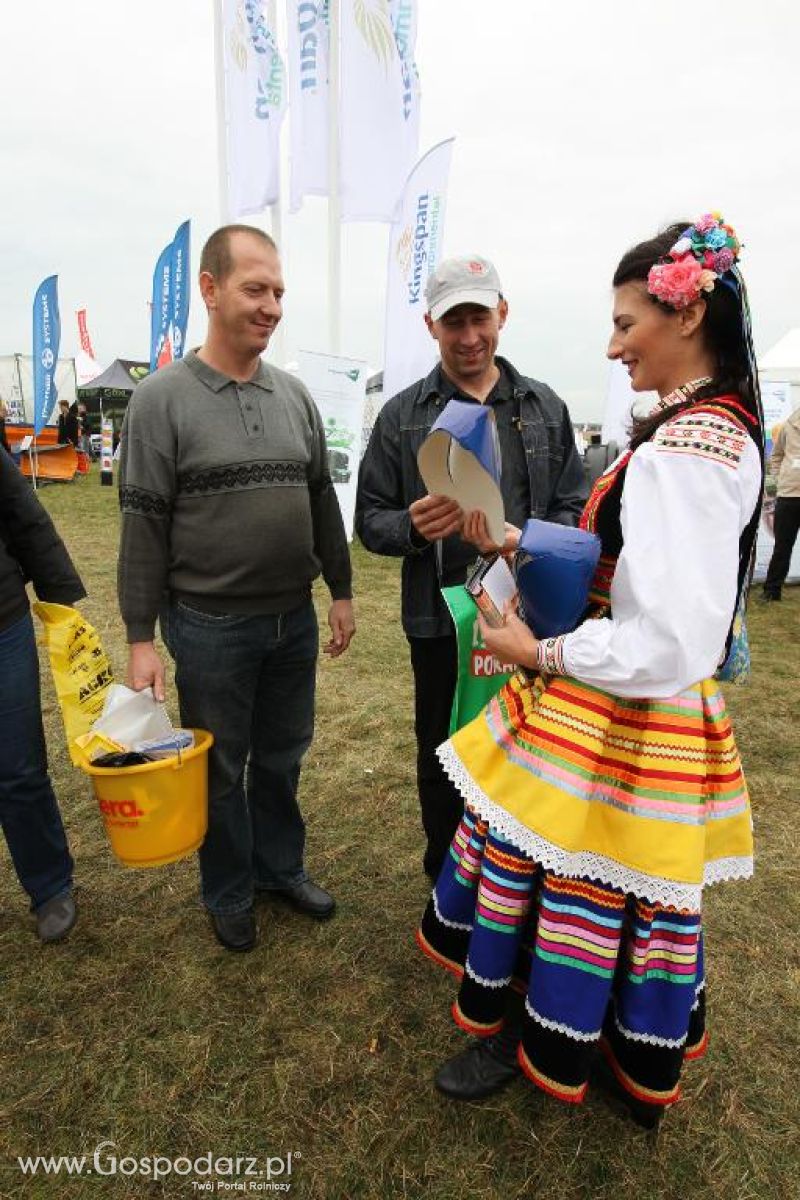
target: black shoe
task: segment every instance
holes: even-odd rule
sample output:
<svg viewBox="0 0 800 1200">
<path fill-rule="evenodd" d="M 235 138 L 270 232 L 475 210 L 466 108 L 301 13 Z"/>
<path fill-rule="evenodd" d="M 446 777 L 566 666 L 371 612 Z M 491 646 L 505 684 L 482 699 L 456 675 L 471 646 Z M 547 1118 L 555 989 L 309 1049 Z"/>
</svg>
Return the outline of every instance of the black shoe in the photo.
<svg viewBox="0 0 800 1200">
<path fill-rule="evenodd" d="M 650 1104 L 639 1100 L 630 1093 L 620 1084 L 605 1057 L 599 1054 L 592 1068 L 592 1082 L 598 1086 L 612 1102 L 610 1106 L 619 1116 L 621 1108 L 625 1110 L 630 1118 L 641 1128 L 652 1131 L 657 1130 L 663 1118 L 666 1106 Z"/>
<path fill-rule="evenodd" d="M 781 594 L 778 594 L 763 592 L 758 595 L 757 599 L 760 603 L 775 602 L 780 602 L 782 598 Z"/>
<path fill-rule="evenodd" d="M 288 902 L 298 911 L 319 920 L 327 919 L 333 915 L 336 906 L 334 898 L 326 891 L 309 880 L 307 880 L 291 887 L 271 890 L 268 894 L 274 895 Z"/>
<path fill-rule="evenodd" d="M 67 935 L 74 925 L 77 919 L 77 911 L 75 901 L 71 892 L 67 892 L 46 902 L 36 910 L 37 931 L 40 939 L 43 943 L 53 943 L 61 940 Z"/>
<path fill-rule="evenodd" d="M 478 1101 L 496 1093 L 521 1073 L 516 1056 L 517 1038 L 509 1039 L 501 1034 L 494 1037 L 476 1040 L 463 1052 L 444 1063 L 434 1078 L 436 1088 L 451 1099 L 463 1101 Z"/>
<path fill-rule="evenodd" d="M 225 948 L 233 951 L 246 952 L 251 950 L 255 947 L 257 940 L 257 933 L 255 917 L 252 909 L 231 913 L 208 913 L 217 939 Z"/>
</svg>

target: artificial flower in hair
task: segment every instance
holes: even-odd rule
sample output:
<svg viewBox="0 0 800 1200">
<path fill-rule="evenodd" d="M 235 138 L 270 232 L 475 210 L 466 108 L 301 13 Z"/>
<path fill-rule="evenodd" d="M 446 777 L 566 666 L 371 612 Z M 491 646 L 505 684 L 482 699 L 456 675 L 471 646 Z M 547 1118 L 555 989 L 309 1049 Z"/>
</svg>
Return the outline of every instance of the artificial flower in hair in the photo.
<svg viewBox="0 0 800 1200">
<path fill-rule="evenodd" d="M 733 228 L 723 222 L 721 212 L 704 213 L 693 225 L 686 229 L 667 255 L 650 269 L 647 280 L 648 291 L 660 301 L 676 309 L 683 309 L 705 293 L 711 293 L 718 278 L 733 267 L 737 260 L 741 246 Z"/>
<path fill-rule="evenodd" d="M 705 233 L 715 228 L 717 223 L 717 217 L 712 213 L 706 213 L 699 218 L 694 225 L 694 229 L 699 233 Z"/>
<path fill-rule="evenodd" d="M 685 307 L 692 299 L 696 299 L 700 291 L 700 280 L 704 269 L 691 253 L 686 253 L 679 259 L 656 264 L 650 270 L 647 282 L 648 291 L 660 301 L 677 309 Z"/>
<path fill-rule="evenodd" d="M 724 247 L 714 255 L 713 269 L 717 275 L 721 275 L 732 268 L 736 260 L 734 253 L 728 247 Z"/>
</svg>

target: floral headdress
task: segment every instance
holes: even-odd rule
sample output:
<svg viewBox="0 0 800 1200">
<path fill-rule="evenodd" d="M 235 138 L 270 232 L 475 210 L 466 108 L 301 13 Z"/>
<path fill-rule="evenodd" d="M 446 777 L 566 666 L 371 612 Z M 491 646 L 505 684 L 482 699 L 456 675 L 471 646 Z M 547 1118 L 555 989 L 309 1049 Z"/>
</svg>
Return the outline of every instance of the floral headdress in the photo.
<svg viewBox="0 0 800 1200">
<path fill-rule="evenodd" d="M 716 281 L 732 269 L 738 260 L 741 244 L 732 226 L 725 224 L 720 213 L 715 211 L 703 215 L 691 226 L 686 229 L 667 255 L 650 269 L 647 279 L 648 292 L 662 302 L 676 309 L 684 309 L 703 294 L 712 292 Z"/>
</svg>

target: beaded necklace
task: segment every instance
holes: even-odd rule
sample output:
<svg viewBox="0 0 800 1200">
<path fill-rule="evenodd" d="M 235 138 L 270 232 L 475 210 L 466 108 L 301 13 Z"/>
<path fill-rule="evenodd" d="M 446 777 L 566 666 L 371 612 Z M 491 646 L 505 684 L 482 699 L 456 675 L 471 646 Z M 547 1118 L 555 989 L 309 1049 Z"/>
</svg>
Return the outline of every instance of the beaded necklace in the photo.
<svg viewBox="0 0 800 1200">
<path fill-rule="evenodd" d="M 698 391 L 713 382 L 712 377 L 704 377 L 687 382 L 660 399 L 654 406 L 651 412 L 662 411 L 687 400 Z"/>
</svg>

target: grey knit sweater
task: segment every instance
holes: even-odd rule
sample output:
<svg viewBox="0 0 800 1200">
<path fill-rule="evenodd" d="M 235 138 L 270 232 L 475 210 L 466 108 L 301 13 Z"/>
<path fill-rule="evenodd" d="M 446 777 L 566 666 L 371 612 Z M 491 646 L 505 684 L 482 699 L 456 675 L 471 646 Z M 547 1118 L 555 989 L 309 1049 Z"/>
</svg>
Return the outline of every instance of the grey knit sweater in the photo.
<svg viewBox="0 0 800 1200">
<path fill-rule="evenodd" d="M 317 408 L 300 380 L 263 362 L 253 380 L 241 384 L 217 372 L 192 353 L 140 382 L 131 400 L 122 430 L 120 484 L 122 521 L 118 576 L 120 606 L 129 642 L 152 640 L 158 611 L 167 593 L 205 612 L 253 615 L 288 612 L 309 597 L 312 582 L 321 572 L 334 599 L 351 597 L 351 569 L 345 532 L 329 470 L 324 434 Z"/>
</svg>

